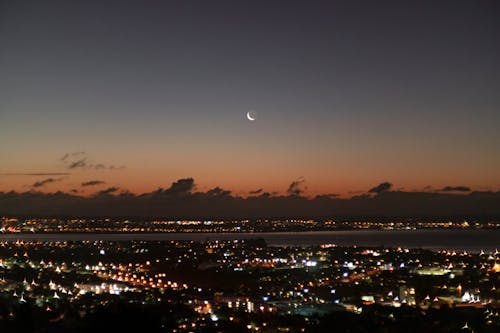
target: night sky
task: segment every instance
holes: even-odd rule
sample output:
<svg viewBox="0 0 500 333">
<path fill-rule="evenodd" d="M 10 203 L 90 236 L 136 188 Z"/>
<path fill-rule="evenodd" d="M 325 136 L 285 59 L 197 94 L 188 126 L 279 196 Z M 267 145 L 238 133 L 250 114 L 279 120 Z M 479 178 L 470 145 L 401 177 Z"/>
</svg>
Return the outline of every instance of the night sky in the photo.
<svg viewBox="0 0 500 333">
<path fill-rule="evenodd" d="M 323 193 L 336 193 L 346 198 L 366 191 L 387 180 L 403 191 L 433 191 L 447 187 L 465 186 L 477 191 L 499 191 L 500 183 L 500 2 L 496 1 L 226 1 L 1 1 L 0 9 L 0 191 L 72 191 L 85 196 L 112 187 L 138 194 L 164 187 L 181 178 L 194 177 L 197 190 L 204 191 L 219 186 L 241 197 L 261 188 L 270 193 L 285 194 L 296 181 L 300 195 L 311 196 Z M 253 109 L 258 117 L 252 123 L 244 115 Z"/>
</svg>

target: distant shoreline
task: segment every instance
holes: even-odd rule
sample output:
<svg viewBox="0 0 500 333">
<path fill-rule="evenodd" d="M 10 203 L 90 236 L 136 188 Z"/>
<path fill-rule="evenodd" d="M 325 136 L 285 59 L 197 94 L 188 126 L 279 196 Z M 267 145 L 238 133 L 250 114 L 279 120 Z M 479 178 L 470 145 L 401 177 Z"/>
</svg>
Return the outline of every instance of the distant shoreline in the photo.
<svg viewBox="0 0 500 333">
<path fill-rule="evenodd" d="M 500 230 L 477 229 L 467 230 L 419 229 L 417 230 L 355 230 L 321 231 L 273 232 L 245 232 L 205 233 L 183 232 L 159 233 L 42 233 L 8 233 L 0 234 L 0 241 L 38 241 L 45 242 L 68 241 L 194 241 L 198 242 L 219 240 L 224 241 L 252 239 L 264 239 L 269 246 L 315 246 L 325 244 L 334 244 L 340 246 L 380 247 L 392 247 L 419 248 L 433 250 L 449 250 L 475 252 L 483 250 L 487 252 L 493 252 L 500 247 Z"/>
</svg>

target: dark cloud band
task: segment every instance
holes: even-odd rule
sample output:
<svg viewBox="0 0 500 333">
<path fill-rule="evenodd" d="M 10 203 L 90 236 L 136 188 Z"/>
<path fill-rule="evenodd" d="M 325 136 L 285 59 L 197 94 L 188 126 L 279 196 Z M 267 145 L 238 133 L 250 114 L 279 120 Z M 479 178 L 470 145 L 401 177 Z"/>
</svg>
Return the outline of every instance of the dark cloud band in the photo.
<svg viewBox="0 0 500 333">
<path fill-rule="evenodd" d="M 261 191 L 259 195 L 241 197 L 233 194 L 228 190 L 218 187 L 213 188 L 205 192 L 197 191 L 194 178 L 183 178 L 172 183 L 170 187 L 142 194 L 136 194 L 121 191 L 118 187 L 109 187 L 89 197 L 78 196 L 73 193 L 9 192 L 0 192 L 0 215 L 19 214 L 89 216 L 158 216 L 170 218 L 259 218 L 310 217 L 314 218 L 342 216 L 373 216 L 377 217 L 390 216 L 408 217 L 431 216 L 470 216 L 478 217 L 485 216 L 500 217 L 500 192 L 489 191 L 462 193 L 427 191 L 413 192 L 399 190 L 394 192 L 389 185 L 383 183 L 375 187 L 377 195 L 361 194 L 346 199 L 333 195 L 321 195 L 310 199 L 293 190 L 304 182 L 298 181 L 292 182 L 291 190 L 285 196 Z M 53 177 L 37 182 L 40 187 L 59 180 Z"/>
</svg>

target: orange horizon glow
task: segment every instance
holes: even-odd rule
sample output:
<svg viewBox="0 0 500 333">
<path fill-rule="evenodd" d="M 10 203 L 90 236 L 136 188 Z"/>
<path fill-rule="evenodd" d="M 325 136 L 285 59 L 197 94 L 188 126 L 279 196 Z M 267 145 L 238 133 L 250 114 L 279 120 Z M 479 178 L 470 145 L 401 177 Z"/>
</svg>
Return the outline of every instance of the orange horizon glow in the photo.
<svg viewBox="0 0 500 333">
<path fill-rule="evenodd" d="M 34 191 L 48 193 L 60 191 L 83 196 L 91 196 L 103 189 L 114 187 L 120 188 L 116 193 L 127 192 L 139 194 L 152 192 L 160 188 L 167 189 L 174 182 L 182 178 L 193 178 L 196 186 L 193 192 L 204 192 L 217 187 L 230 191 L 234 196 L 245 197 L 253 196 L 249 192 L 261 189 L 266 192 L 276 195 L 287 195 L 287 190 L 291 182 L 302 178 L 301 187 L 303 191 L 302 195 L 311 198 L 317 195 L 335 194 L 342 198 L 346 198 L 366 193 L 371 188 L 382 182 L 388 181 L 394 185 L 391 190 L 396 191 L 400 190 L 410 192 L 434 192 L 446 186 L 468 186 L 473 191 L 497 191 L 500 187 L 499 182 L 491 186 L 481 183 L 470 184 L 451 179 L 447 182 L 429 182 L 424 179 L 410 183 L 405 183 L 400 180 L 395 181 L 388 178 L 380 178 L 372 181 L 366 178 L 357 180 L 346 178 L 337 178 L 325 179 L 321 177 L 299 177 L 286 179 L 275 177 L 271 174 L 266 177 L 250 177 L 243 179 L 237 174 L 226 173 L 225 177 L 218 178 L 205 176 L 192 177 L 187 173 L 174 176 L 169 175 L 148 173 L 148 178 L 138 174 L 128 169 L 114 171 L 96 172 L 74 172 L 68 175 L 30 176 L 24 175 L 0 175 L 0 191 L 5 192 L 11 191 L 22 192 Z M 57 180 L 43 186 L 37 187 L 29 186 L 35 183 L 35 182 L 50 178 Z M 105 182 L 97 186 L 82 186 L 83 183 L 91 180 L 99 180 Z M 71 190 L 78 190 L 72 193 Z"/>
</svg>

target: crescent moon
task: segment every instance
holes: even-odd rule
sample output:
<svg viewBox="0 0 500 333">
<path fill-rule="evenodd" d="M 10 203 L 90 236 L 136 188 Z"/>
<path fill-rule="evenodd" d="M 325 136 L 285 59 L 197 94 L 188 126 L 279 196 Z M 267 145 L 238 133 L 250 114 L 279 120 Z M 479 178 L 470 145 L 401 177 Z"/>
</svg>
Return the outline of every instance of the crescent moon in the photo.
<svg viewBox="0 0 500 333">
<path fill-rule="evenodd" d="M 255 121 L 256 120 L 255 115 L 253 118 L 250 111 L 248 112 L 247 112 L 246 116 L 248 120 L 253 121 Z"/>
</svg>

